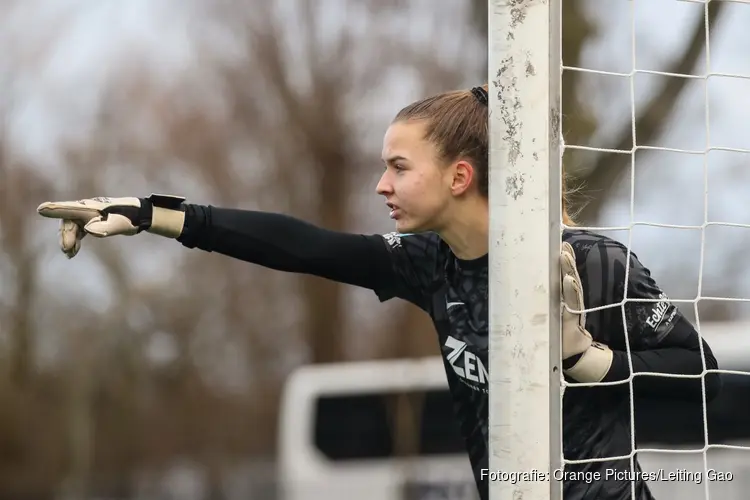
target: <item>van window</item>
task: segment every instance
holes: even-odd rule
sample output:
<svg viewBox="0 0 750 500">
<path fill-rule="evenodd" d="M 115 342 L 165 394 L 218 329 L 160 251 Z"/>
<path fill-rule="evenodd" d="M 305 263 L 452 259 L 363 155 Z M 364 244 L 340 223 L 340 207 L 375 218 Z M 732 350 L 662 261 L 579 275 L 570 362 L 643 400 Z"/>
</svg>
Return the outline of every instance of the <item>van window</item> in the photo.
<svg viewBox="0 0 750 500">
<path fill-rule="evenodd" d="M 332 461 L 385 459 L 397 457 L 407 457 L 464 454 L 465 450 L 454 416 L 450 394 L 446 389 L 408 392 L 399 391 L 358 394 L 327 395 L 317 398 L 314 419 L 314 441 L 316 448 Z"/>
</svg>

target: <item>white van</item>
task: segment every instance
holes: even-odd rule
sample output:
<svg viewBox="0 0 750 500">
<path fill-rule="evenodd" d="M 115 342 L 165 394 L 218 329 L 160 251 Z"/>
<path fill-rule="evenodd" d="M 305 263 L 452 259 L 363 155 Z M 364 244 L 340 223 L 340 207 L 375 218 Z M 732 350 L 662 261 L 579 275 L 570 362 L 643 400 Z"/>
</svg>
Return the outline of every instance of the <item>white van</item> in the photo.
<svg viewBox="0 0 750 500">
<path fill-rule="evenodd" d="M 439 357 L 421 359 L 362 362 L 304 366 L 288 378 L 283 397 L 280 416 L 278 470 L 283 500 L 349 499 L 364 500 L 475 500 L 477 496 L 469 462 L 455 422 L 443 364 Z M 636 411 L 639 449 L 703 449 L 702 411 L 694 407 L 691 413 L 671 404 L 667 407 L 651 407 Z M 750 445 L 750 377 L 725 376 L 725 389 L 712 408 L 708 419 L 720 441 Z M 750 324 L 707 324 L 701 330 L 711 345 L 722 369 L 750 371 Z M 710 483 L 711 498 L 726 500 L 745 498 L 750 487 L 750 451 L 712 449 L 708 451 L 709 469 L 731 474 L 732 481 Z M 645 453 L 638 456 L 644 471 L 674 471 L 678 477 L 685 477 L 678 471 L 695 472 L 704 470 L 703 453 Z M 652 481 L 652 490 L 657 498 L 679 495 L 682 500 L 705 499 L 705 485 L 683 480 L 674 482 Z"/>
<path fill-rule="evenodd" d="M 282 400 L 280 428 L 279 457 L 280 486 L 285 500 L 314 499 L 336 500 L 341 499 L 372 500 L 440 499 L 473 500 L 477 498 L 470 465 L 454 420 L 444 367 L 439 357 L 418 360 L 395 360 L 306 366 L 297 370 L 288 380 Z"/>
</svg>

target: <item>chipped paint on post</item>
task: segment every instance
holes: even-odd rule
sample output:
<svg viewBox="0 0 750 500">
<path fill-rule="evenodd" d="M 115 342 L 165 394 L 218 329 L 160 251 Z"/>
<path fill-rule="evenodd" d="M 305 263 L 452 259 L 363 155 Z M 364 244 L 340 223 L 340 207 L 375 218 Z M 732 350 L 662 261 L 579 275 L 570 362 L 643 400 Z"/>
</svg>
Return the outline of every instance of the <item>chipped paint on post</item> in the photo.
<svg viewBox="0 0 750 500">
<path fill-rule="evenodd" d="M 505 136 L 503 139 L 507 147 L 507 161 L 510 166 L 515 166 L 521 154 L 520 139 L 523 125 L 518 118 L 518 113 L 522 108 L 522 104 L 517 95 L 517 79 L 515 75 L 515 62 L 513 56 L 509 56 L 502 60 L 501 67 L 497 70 L 496 77 L 493 83 L 497 98 L 500 103 L 499 112 L 501 118 L 505 126 Z"/>
<path fill-rule="evenodd" d="M 532 60 L 532 52 L 526 49 L 523 54 L 523 61 L 512 53 L 502 59 L 491 83 L 492 88 L 500 105 L 498 111 L 505 127 L 505 135 L 504 140 L 506 144 L 508 165 L 514 168 L 522 157 L 521 146 L 521 140 L 523 133 L 523 123 L 518 117 L 523 111 L 524 105 L 519 96 L 519 85 L 523 85 L 523 81 L 519 82 L 519 74 L 523 73 L 524 78 L 534 78 L 537 72 Z M 516 39 L 515 31 L 523 24 L 527 17 L 527 10 L 537 4 L 547 4 L 546 0 L 509 0 L 510 12 L 506 38 L 509 43 Z M 523 194 L 522 190 L 514 192 L 513 198 L 516 199 Z M 508 177 L 506 185 L 516 181 Z M 533 153 L 534 161 L 540 157 L 537 153 Z M 515 65 L 523 64 L 523 72 Z"/>
<path fill-rule="evenodd" d="M 516 173 L 506 178 L 506 193 L 510 196 L 515 200 L 517 200 L 519 196 L 523 196 L 523 188 L 525 179 L 523 173 Z"/>
<path fill-rule="evenodd" d="M 560 245 L 559 218 L 560 200 L 559 177 L 552 167 L 555 156 L 559 162 L 560 129 L 559 92 L 555 79 L 559 79 L 559 12 L 561 0 L 489 0 L 490 12 L 489 56 L 490 130 L 490 251 L 489 414 L 490 470 L 551 470 L 560 467 L 560 394 L 559 345 L 559 275 L 556 265 Z M 515 484 L 490 484 L 490 500 L 511 499 L 561 498 L 561 483 L 519 482 Z"/>
</svg>

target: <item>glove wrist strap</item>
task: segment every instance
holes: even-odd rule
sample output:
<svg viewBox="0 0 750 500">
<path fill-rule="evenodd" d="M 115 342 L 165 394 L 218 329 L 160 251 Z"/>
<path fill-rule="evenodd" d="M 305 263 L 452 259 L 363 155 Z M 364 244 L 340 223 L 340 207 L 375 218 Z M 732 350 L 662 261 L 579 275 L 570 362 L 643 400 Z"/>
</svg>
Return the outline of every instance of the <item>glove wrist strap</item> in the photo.
<svg viewBox="0 0 750 500">
<path fill-rule="evenodd" d="M 150 233 L 170 238 L 178 238 L 182 232 L 185 220 L 185 215 L 183 203 L 186 198 L 172 195 L 152 194 L 150 196 L 141 200 L 141 204 L 143 217 L 147 222 L 141 230 L 145 230 Z"/>
<path fill-rule="evenodd" d="M 579 361 L 571 368 L 564 370 L 564 373 L 580 383 L 601 382 L 609 371 L 613 360 L 613 353 L 609 347 L 599 343 L 593 343 L 582 355 Z"/>
<path fill-rule="evenodd" d="M 169 238 L 178 238 L 182 232 L 185 220 L 185 212 L 180 210 L 173 210 L 155 206 L 153 208 L 150 227 L 147 230 L 147 232 Z"/>
</svg>

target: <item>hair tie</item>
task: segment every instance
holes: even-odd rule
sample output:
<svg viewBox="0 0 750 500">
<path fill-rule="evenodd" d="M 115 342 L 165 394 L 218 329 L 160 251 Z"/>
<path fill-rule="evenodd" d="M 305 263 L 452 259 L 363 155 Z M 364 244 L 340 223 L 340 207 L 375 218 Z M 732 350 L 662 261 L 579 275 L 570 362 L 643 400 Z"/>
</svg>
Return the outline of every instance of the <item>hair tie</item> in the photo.
<svg viewBox="0 0 750 500">
<path fill-rule="evenodd" d="M 488 94 L 486 90 L 482 87 L 475 87 L 471 89 L 471 92 L 480 103 L 488 107 Z"/>
</svg>

